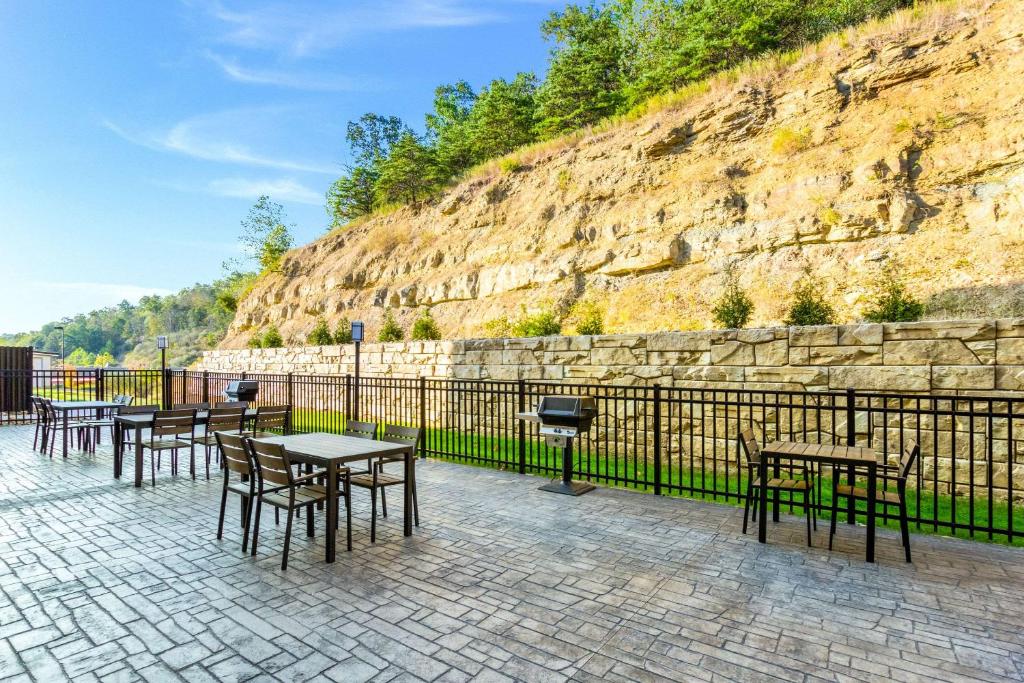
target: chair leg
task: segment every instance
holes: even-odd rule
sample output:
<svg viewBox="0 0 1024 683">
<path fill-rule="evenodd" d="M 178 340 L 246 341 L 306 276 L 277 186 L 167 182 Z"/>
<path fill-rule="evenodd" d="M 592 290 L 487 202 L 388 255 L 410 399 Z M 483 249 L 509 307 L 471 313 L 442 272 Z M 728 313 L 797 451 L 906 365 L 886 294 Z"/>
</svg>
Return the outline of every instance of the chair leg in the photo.
<svg viewBox="0 0 1024 683">
<path fill-rule="evenodd" d="M 833 547 L 833 538 L 836 531 L 836 520 L 838 513 L 838 501 L 837 484 L 835 479 L 836 471 L 834 467 L 833 472 L 832 488 L 831 515 L 829 537 L 829 550 L 831 551 Z"/>
<path fill-rule="evenodd" d="M 807 531 L 807 541 L 808 547 L 812 547 L 812 531 L 811 508 L 811 495 L 808 489 L 804 494 L 804 501 Z"/>
<path fill-rule="evenodd" d="M 159 452 L 155 453 L 151 452 L 151 483 L 155 488 L 155 471 L 159 464 Z"/>
<path fill-rule="evenodd" d="M 382 514 L 384 518 L 388 517 L 386 498 L 386 488 L 382 486 L 380 490 L 382 509 Z"/>
<path fill-rule="evenodd" d="M 244 521 L 243 526 L 243 537 L 242 550 L 244 554 L 248 549 L 252 501 L 249 496 L 243 496 Z"/>
<path fill-rule="evenodd" d="M 909 529 L 908 518 L 905 500 L 901 499 L 899 508 L 900 514 L 900 525 L 902 538 L 905 551 L 905 558 L 907 563 L 911 563 L 911 555 Z"/>
<path fill-rule="evenodd" d="M 218 540 L 222 539 L 223 528 L 228 490 L 226 486 L 222 490 L 221 502 L 219 515 L 217 535 L 216 537 Z"/>
<path fill-rule="evenodd" d="M 418 507 L 417 492 L 416 487 L 414 481 L 412 494 L 413 504 L 414 521 L 414 525 L 418 527 L 419 525 L 419 516 Z"/>
<path fill-rule="evenodd" d="M 742 533 L 747 534 L 748 518 L 751 504 L 752 488 L 749 481 L 748 484 L 745 500 Z"/>
<path fill-rule="evenodd" d="M 345 494 L 346 512 L 347 544 L 347 550 L 352 551 L 352 520 L 351 497 L 351 487 L 349 479 L 346 477 L 344 485 Z"/>
<path fill-rule="evenodd" d="M 262 502 L 260 498 L 257 498 L 255 512 L 255 518 L 253 526 L 251 552 L 251 556 L 256 556 L 257 548 L 257 542 L 260 523 L 261 511 Z"/>
<path fill-rule="evenodd" d="M 285 535 L 281 568 L 283 570 L 287 570 L 287 563 L 290 546 L 290 542 L 292 527 L 294 511 L 291 507 L 287 511 L 287 515 Z"/>
<path fill-rule="evenodd" d="M 377 508 L 376 504 L 377 498 L 377 491 L 376 487 L 371 487 L 371 543 L 375 543 Z"/>
<path fill-rule="evenodd" d="M 195 480 L 195 452 L 194 445 L 190 447 L 190 471 L 191 479 Z"/>
<path fill-rule="evenodd" d="M 813 524 L 813 529 L 817 531 L 817 494 L 815 488 L 815 481 L 812 479 L 810 487 L 810 492 L 811 512 Z"/>
</svg>

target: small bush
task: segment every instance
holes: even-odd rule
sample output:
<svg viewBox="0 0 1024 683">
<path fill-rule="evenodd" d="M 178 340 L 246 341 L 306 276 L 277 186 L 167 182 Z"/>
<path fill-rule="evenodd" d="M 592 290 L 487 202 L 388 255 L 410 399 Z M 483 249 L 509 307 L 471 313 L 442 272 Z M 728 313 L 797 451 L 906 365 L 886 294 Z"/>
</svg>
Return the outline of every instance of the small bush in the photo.
<svg viewBox="0 0 1024 683">
<path fill-rule="evenodd" d="M 425 307 L 414 323 L 411 333 L 411 340 L 438 340 L 442 339 L 440 330 L 429 309 Z"/>
<path fill-rule="evenodd" d="M 569 189 L 572 183 L 572 179 L 570 171 L 567 169 L 561 169 L 557 176 L 557 183 L 560 191 L 565 192 Z"/>
<path fill-rule="evenodd" d="M 484 324 L 484 336 L 494 338 L 502 338 L 510 336 L 511 332 L 512 324 L 510 320 L 506 315 L 502 317 L 490 320 Z"/>
<path fill-rule="evenodd" d="M 920 320 L 924 313 L 924 305 L 907 291 L 903 282 L 897 275 L 890 271 L 882 276 L 875 286 L 876 290 L 865 314 L 865 319 L 870 322 L 880 323 L 891 322 L 911 322 Z"/>
<path fill-rule="evenodd" d="M 590 301 L 579 301 L 573 308 L 571 316 L 575 321 L 575 329 L 577 334 L 582 335 L 599 335 L 604 333 L 604 311 L 596 302 Z"/>
<path fill-rule="evenodd" d="M 533 337 L 557 335 L 561 333 L 562 327 L 560 320 L 553 310 L 545 310 L 532 315 L 525 315 L 511 325 L 511 335 L 515 337 Z"/>
<path fill-rule="evenodd" d="M 777 130 L 772 138 L 771 148 L 774 153 L 782 155 L 789 155 L 797 153 L 804 150 L 810 145 L 811 139 L 811 133 L 809 129 L 805 128 L 797 130 L 784 127 Z"/>
<path fill-rule="evenodd" d="M 331 333 L 327 323 L 325 319 L 321 317 L 317 321 L 316 325 L 306 338 L 309 345 L 318 346 L 331 345 L 334 341 L 334 337 Z"/>
<path fill-rule="evenodd" d="M 353 339 L 352 338 L 351 323 L 347 317 L 343 317 L 338 324 L 334 336 L 334 343 L 339 345 L 352 343 Z"/>
<path fill-rule="evenodd" d="M 712 310 L 715 321 L 724 328 L 731 329 L 736 329 L 745 327 L 751 317 L 754 307 L 752 300 L 740 286 L 734 264 L 730 264 L 726 269 L 726 281 L 723 293 Z"/>
<path fill-rule="evenodd" d="M 834 324 L 836 320 L 836 314 L 834 308 L 824 299 L 822 282 L 811 274 L 809 268 L 795 286 L 792 303 L 787 317 L 784 322 L 789 326 L 804 326 Z"/>
<path fill-rule="evenodd" d="M 499 163 L 499 167 L 502 173 L 507 175 L 515 173 L 523 169 L 524 165 L 518 157 L 513 156 L 513 157 L 504 158 Z"/>
<path fill-rule="evenodd" d="M 390 308 L 385 311 L 383 324 L 378 335 L 378 341 L 383 342 L 395 342 L 402 341 L 405 335 L 403 329 L 398 325 Z"/>
<path fill-rule="evenodd" d="M 251 349 L 257 349 L 262 348 L 263 344 L 262 338 L 260 334 L 255 334 L 249 339 L 247 343 L 247 347 Z"/>
<path fill-rule="evenodd" d="M 284 341 L 279 331 L 275 326 L 271 326 L 264 332 L 262 343 L 263 348 L 278 348 L 284 346 Z"/>
</svg>

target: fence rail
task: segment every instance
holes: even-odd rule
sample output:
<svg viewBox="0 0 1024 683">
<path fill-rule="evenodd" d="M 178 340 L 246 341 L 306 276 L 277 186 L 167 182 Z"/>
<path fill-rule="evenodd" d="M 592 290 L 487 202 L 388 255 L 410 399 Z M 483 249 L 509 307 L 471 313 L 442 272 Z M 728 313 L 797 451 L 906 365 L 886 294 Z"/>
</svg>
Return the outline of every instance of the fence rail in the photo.
<svg viewBox="0 0 1024 683">
<path fill-rule="evenodd" d="M 1012 542 L 1024 539 L 1024 397 L 912 395 L 854 392 L 804 392 L 775 390 L 596 385 L 545 382 L 361 377 L 358 386 L 352 376 L 244 373 L 237 374 L 170 370 L 106 370 L 77 372 L 37 371 L 5 384 L 63 400 L 110 399 L 115 393 L 132 394 L 140 401 L 176 403 L 218 400 L 229 381 L 245 378 L 261 382 L 257 405 L 290 404 L 294 431 L 340 432 L 349 418 L 423 427 L 421 455 L 527 473 L 556 476 L 561 455 L 543 444 L 536 424 L 518 420 L 515 414 L 535 405 L 541 395 L 585 393 L 596 398 L 599 412 L 594 428 L 580 440 L 575 453 L 575 477 L 602 484 L 732 503 L 743 502 L 747 484 L 746 464 L 737 439 L 740 430 L 751 427 L 762 440 L 778 439 L 873 447 L 886 462 L 895 463 L 909 438 L 921 444 L 921 455 L 911 475 L 909 502 L 911 520 L 918 529 Z M 831 472 L 826 468 L 818 478 L 819 506 L 830 506 Z M 0 422 L 29 420 L 27 412 L 0 414 Z"/>
</svg>

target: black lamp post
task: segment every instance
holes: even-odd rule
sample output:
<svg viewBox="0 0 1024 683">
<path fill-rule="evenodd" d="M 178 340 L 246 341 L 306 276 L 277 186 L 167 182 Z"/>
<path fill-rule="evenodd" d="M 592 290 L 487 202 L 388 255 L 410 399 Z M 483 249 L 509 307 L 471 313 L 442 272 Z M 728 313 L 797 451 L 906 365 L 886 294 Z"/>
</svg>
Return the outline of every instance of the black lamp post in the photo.
<svg viewBox="0 0 1024 683">
<path fill-rule="evenodd" d="M 168 393 L 166 363 L 166 350 L 168 346 L 168 340 L 167 336 L 162 335 L 156 337 L 156 343 L 161 352 L 161 405 L 164 410 L 168 409 Z"/>
<path fill-rule="evenodd" d="M 53 329 L 59 330 L 61 334 L 61 367 L 63 368 L 64 363 L 65 359 L 65 326 L 57 326 Z"/>
<path fill-rule="evenodd" d="M 355 381 L 353 419 L 359 420 L 359 402 L 360 380 L 360 346 L 364 336 L 364 323 L 361 321 L 353 321 L 351 327 L 352 339 L 355 346 L 354 373 Z"/>
</svg>

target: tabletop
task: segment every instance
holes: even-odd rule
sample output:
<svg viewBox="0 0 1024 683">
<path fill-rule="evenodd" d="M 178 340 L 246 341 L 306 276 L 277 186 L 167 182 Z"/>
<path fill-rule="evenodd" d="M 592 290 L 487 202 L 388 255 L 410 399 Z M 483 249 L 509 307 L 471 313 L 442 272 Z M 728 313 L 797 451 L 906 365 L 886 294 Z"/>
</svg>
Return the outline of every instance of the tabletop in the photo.
<svg viewBox="0 0 1024 683">
<path fill-rule="evenodd" d="M 51 404 L 54 409 L 58 411 L 99 409 L 119 407 L 121 404 L 113 402 L 103 401 L 52 401 Z"/>
<path fill-rule="evenodd" d="M 368 459 L 368 457 L 402 455 L 409 451 L 412 445 L 401 444 L 326 433 L 307 433 L 267 437 L 255 440 L 260 442 L 282 444 L 290 455 L 302 456 L 320 462 L 332 461 L 339 463 Z"/>
<path fill-rule="evenodd" d="M 788 457 L 809 460 L 849 461 L 853 463 L 876 464 L 876 454 L 872 448 L 864 447 L 782 441 L 771 441 L 763 447 L 762 452 L 772 457 Z"/>
</svg>

